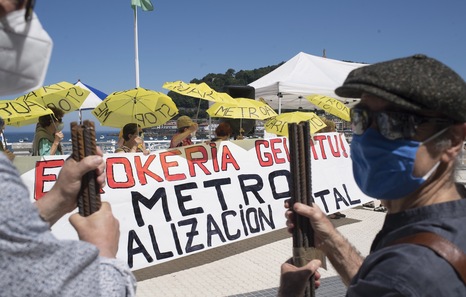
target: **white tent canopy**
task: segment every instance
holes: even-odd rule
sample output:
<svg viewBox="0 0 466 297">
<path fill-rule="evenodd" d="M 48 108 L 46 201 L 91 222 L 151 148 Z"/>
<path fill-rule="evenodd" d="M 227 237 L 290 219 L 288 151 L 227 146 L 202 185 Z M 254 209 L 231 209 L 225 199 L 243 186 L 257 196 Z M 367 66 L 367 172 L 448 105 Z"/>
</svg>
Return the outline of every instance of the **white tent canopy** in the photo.
<svg viewBox="0 0 466 297">
<path fill-rule="evenodd" d="M 251 83 L 248 85 L 255 88 L 255 95 L 256 99 L 262 98 L 274 109 L 278 110 L 280 114 L 282 109 L 313 109 L 317 108 L 304 97 L 310 95 L 323 95 L 332 97 L 351 104 L 354 100 L 348 100 L 338 97 L 334 92 L 335 88 L 341 86 L 350 71 L 359 67 L 366 66 L 366 64 L 346 62 L 312 55 L 301 52 L 270 73 Z"/>
</svg>

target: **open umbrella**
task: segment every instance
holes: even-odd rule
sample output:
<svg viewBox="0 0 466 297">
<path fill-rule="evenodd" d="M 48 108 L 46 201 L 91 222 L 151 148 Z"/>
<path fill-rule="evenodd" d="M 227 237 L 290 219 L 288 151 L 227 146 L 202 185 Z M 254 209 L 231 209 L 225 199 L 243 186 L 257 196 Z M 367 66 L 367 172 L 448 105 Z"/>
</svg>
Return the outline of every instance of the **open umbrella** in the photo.
<svg viewBox="0 0 466 297">
<path fill-rule="evenodd" d="M 4 120 L 6 125 L 15 126 L 24 126 L 37 123 L 37 120 L 40 116 L 52 114 L 52 110 L 41 105 L 35 102 L 29 101 L 22 102 L 14 100 L 0 100 L 0 117 Z"/>
<path fill-rule="evenodd" d="M 21 96 L 15 99 L 17 101 L 21 101 L 28 102 L 32 101 L 40 104 L 46 107 L 54 107 L 60 109 L 65 113 L 67 113 L 79 109 L 89 94 L 89 91 L 68 82 L 60 82 L 52 85 L 44 86 Z"/>
<path fill-rule="evenodd" d="M 246 98 L 237 98 L 231 103 L 222 103 L 218 102 L 213 104 L 206 112 L 212 117 L 243 119 L 264 120 L 276 116 L 277 114 L 270 106 L 260 101 L 255 100 Z"/>
<path fill-rule="evenodd" d="M 233 103 L 222 103 L 218 102 L 213 104 L 207 111 L 207 112 L 211 117 L 215 117 L 237 119 L 240 119 L 240 134 L 238 139 L 242 139 L 244 130 L 242 128 L 242 119 L 259 120 L 264 120 L 268 118 L 273 117 L 277 115 L 276 113 L 270 106 L 263 102 L 251 99 L 245 98 L 235 98 Z"/>
<path fill-rule="evenodd" d="M 162 93 L 138 87 L 133 89 L 115 92 L 109 95 L 95 108 L 91 112 L 99 121 L 104 126 L 120 128 L 129 123 L 137 123 L 143 128 L 158 126 L 164 124 L 178 113 L 178 109 L 170 97 Z"/>
<path fill-rule="evenodd" d="M 313 134 L 327 126 L 322 120 L 321 118 L 314 113 L 310 112 L 290 112 L 286 113 L 283 113 L 267 120 L 264 127 L 267 132 L 272 133 L 277 135 L 288 136 L 288 123 L 299 123 L 303 121 L 309 121 L 310 125 L 310 133 Z"/>
<path fill-rule="evenodd" d="M 215 102 L 232 103 L 235 101 L 231 96 L 226 93 L 217 92 L 211 88 L 205 83 L 195 84 L 197 83 L 187 83 L 180 81 L 173 82 L 165 82 L 162 87 L 166 89 L 183 95 Z"/>
<path fill-rule="evenodd" d="M 342 102 L 334 98 L 326 96 L 318 95 L 311 95 L 306 97 L 306 99 L 326 112 L 336 116 L 346 121 L 350 121 L 350 111 L 348 107 Z"/>
<path fill-rule="evenodd" d="M 108 95 L 99 90 L 94 88 L 89 85 L 83 83 L 79 80 L 74 84 L 90 92 L 89 94 L 79 109 L 79 121 L 81 124 L 82 120 L 82 110 L 84 110 L 93 109 L 103 101 Z"/>
</svg>

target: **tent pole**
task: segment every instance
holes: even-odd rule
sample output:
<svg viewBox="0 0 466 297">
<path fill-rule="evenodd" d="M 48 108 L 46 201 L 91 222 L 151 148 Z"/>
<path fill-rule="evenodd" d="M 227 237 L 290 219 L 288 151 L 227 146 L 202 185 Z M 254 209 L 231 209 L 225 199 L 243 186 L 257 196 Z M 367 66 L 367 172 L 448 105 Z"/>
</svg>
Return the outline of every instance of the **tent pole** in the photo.
<svg viewBox="0 0 466 297">
<path fill-rule="evenodd" d="M 282 93 L 280 91 L 278 94 L 277 92 L 278 100 L 278 114 L 281 114 L 282 96 L 283 97 Z"/>
</svg>

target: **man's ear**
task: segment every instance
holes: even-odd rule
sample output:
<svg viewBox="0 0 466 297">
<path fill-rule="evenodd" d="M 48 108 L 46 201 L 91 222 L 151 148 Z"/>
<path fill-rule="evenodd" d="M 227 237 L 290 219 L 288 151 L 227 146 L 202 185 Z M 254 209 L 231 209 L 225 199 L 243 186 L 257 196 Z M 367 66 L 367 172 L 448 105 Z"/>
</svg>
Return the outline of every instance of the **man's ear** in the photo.
<svg viewBox="0 0 466 297">
<path fill-rule="evenodd" d="M 464 146 L 466 135 L 466 123 L 462 123 L 460 124 L 452 125 L 450 128 L 450 136 L 451 146 L 446 151 L 447 156 L 450 158 L 456 158 L 465 149 Z"/>
</svg>

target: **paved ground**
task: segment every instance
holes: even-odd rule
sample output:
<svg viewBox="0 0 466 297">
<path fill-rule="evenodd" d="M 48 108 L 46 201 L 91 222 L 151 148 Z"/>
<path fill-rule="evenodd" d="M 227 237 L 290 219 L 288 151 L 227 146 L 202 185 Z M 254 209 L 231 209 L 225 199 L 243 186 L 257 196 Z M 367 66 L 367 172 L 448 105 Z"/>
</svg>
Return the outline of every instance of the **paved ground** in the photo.
<svg viewBox="0 0 466 297">
<path fill-rule="evenodd" d="M 203 252 L 135 272 L 138 281 L 137 297 L 162 296 L 236 296 L 276 296 L 279 279 L 279 266 L 291 256 L 292 244 L 290 235 L 283 229 L 267 234 Z M 360 207 L 343 212 L 348 217 L 332 221 L 338 228 L 363 255 L 367 255 L 372 241 L 375 235 L 382 226 L 385 214 Z M 345 287 L 329 262 L 327 271 L 320 269 L 322 276 L 321 286 L 316 292 L 316 296 L 345 296 Z"/>
</svg>

